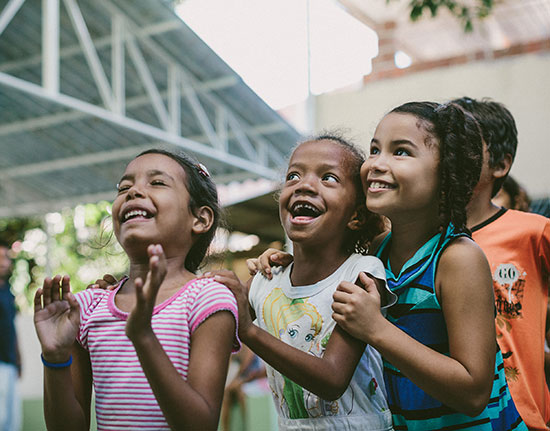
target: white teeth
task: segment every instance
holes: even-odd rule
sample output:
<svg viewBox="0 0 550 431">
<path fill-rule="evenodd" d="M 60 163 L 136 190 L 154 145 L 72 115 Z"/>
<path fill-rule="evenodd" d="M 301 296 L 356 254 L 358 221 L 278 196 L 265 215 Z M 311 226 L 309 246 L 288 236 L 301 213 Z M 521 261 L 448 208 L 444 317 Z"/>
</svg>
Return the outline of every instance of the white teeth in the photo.
<svg viewBox="0 0 550 431">
<path fill-rule="evenodd" d="M 137 216 L 147 217 L 147 212 L 143 210 L 131 210 L 124 215 L 124 219 L 127 220 L 132 217 Z"/>
<path fill-rule="evenodd" d="M 389 184 L 377 182 L 374 181 L 370 183 L 370 188 L 373 189 L 390 189 L 391 187 Z"/>
<path fill-rule="evenodd" d="M 320 213 L 319 209 L 318 209 L 312 205 L 305 203 L 296 203 L 292 208 L 293 215 L 299 212 L 303 212 L 304 210 L 308 211 L 312 213 L 312 215 L 319 215 Z"/>
<path fill-rule="evenodd" d="M 308 204 L 297 204 L 294 208 L 294 210 L 301 209 L 307 209 L 312 211 L 316 211 L 318 210 L 314 207 Z"/>
</svg>

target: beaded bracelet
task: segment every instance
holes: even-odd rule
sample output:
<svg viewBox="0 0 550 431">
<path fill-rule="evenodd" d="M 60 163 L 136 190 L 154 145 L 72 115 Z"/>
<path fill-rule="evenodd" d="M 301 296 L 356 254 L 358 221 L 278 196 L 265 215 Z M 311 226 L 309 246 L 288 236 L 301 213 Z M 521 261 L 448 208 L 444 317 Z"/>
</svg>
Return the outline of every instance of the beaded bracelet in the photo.
<svg viewBox="0 0 550 431">
<path fill-rule="evenodd" d="M 52 363 L 45 360 L 42 354 L 41 355 L 40 354 L 41 358 L 43 364 L 48 368 L 65 368 L 71 365 L 72 361 L 72 354 L 66 362 L 58 363 Z"/>
</svg>

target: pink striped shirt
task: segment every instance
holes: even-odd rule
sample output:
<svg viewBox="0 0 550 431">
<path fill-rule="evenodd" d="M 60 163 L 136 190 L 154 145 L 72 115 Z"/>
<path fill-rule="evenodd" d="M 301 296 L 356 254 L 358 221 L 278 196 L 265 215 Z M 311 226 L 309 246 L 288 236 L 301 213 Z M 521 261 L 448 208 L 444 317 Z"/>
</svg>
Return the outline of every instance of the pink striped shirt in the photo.
<svg viewBox="0 0 550 431">
<path fill-rule="evenodd" d="M 142 369 L 132 343 L 125 335 L 125 327 L 128 314 L 117 308 L 113 299 L 125 280 L 114 290 L 88 289 L 75 295 L 80 305 L 80 329 L 77 340 L 90 354 L 96 400 L 96 416 L 99 430 L 127 430 L 131 429 L 152 430 L 170 430 Z M 216 282 L 212 279 L 194 279 L 181 288 L 176 294 L 154 308 L 152 319 L 152 328 L 168 356 L 182 377 L 187 380 L 190 351 L 190 342 L 192 333 L 206 318 L 218 311 L 227 310 L 232 312 L 237 323 L 238 318 L 236 301 L 232 293 L 223 285 Z M 233 349 L 238 350 L 240 345 L 236 332 Z"/>
</svg>

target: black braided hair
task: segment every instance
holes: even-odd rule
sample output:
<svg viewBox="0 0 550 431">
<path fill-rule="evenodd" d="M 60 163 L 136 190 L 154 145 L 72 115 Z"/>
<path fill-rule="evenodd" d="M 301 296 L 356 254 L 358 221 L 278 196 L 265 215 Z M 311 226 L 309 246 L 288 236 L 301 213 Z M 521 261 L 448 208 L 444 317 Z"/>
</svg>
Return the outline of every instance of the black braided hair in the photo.
<svg viewBox="0 0 550 431">
<path fill-rule="evenodd" d="M 474 117 L 456 104 L 450 103 L 441 105 L 433 102 L 408 102 L 396 108 L 390 112 L 412 114 L 421 120 L 421 124 L 430 135 L 428 140 L 436 138 L 439 143 L 439 210 L 440 228 L 444 228 L 451 222 L 457 231 L 467 231 L 466 222 L 466 207 L 471 197 L 474 188 L 479 180 L 482 164 L 482 142 L 481 129 Z"/>
</svg>

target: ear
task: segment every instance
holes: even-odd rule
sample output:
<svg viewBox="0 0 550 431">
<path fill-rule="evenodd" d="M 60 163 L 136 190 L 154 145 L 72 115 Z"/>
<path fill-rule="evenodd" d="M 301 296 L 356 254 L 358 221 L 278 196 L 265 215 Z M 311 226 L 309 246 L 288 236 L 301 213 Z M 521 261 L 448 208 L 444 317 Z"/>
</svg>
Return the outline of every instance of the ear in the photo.
<svg viewBox="0 0 550 431">
<path fill-rule="evenodd" d="M 351 230 L 359 230 L 363 227 L 366 222 L 366 215 L 367 210 L 365 206 L 361 205 L 356 208 L 350 219 L 347 224 L 347 227 Z"/>
<path fill-rule="evenodd" d="M 498 162 L 492 170 L 492 175 L 494 179 L 502 178 L 506 176 L 509 172 L 511 168 L 512 164 L 512 158 L 511 154 L 506 154 L 501 161 Z"/>
<path fill-rule="evenodd" d="M 193 234 L 199 235 L 209 231 L 212 226 L 214 219 L 214 215 L 213 211 L 210 207 L 206 206 L 202 206 L 195 211 L 194 217 L 194 221 L 192 226 L 192 230 Z"/>
</svg>

